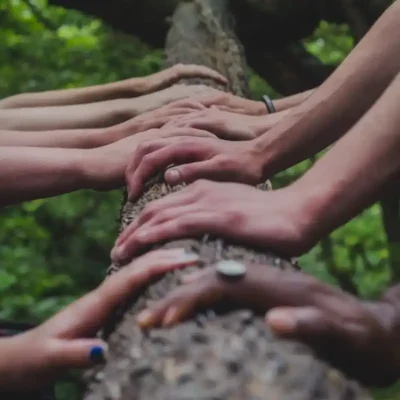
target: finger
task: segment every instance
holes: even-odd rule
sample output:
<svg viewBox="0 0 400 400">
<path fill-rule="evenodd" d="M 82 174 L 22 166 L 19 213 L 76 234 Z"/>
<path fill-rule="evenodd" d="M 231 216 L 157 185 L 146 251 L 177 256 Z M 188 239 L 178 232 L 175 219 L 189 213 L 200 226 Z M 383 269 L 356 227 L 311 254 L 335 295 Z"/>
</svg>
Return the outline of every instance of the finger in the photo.
<svg viewBox="0 0 400 400">
<path fill-rule="evenodd" d="M 226 175 L 227 171 L 219 170 L 218 160 L 214 158 L 212 159 L 176 166 L 167 170 L 164 175 L 164 177 L 167 183 L 172 186 L 177 185 L 183 183 L 190 183 L 196 180 L 201 179 L 206 179 L 216 181 L 223 180 Z"/>
<path fill-rule="evenodd" d="M 205 110 L 206 108 L 203 104 L 196 100 L 186 98 L 172 102 L 162 108 L 168 109 L 181 108 L 187 108 L 193 110 L 191 111 L 196 111 Z"/>
<path fill-rule="evenodd" d="M 247 114 L 247 110 L 243 108 L 232 107 L 230 106 L 224 105 L 220 105 L 216 104 L 215 107 L 217 109 L 221 111 L 222 111 L 239 114 Z"/>
<path fill-rule="evenodd" d="M 186 137 L 187 140 L 190 140 L 190 138 L 197 137 L 206 138 L 217 139 L 217 136 L 212 133 L 205 130 L 195 129 L 189 127 L 184 129 L 182 128 L 177 127 L 174 129 L 161 129 L 159 133 L 159 138 Z"/>
<path fill-rule="evenodd" d="M 185 78 L 195 77 L 202 78 L 209 78 L 221 83 L 226 84 L 228 83 L 227 79 L 223 75 L 216 71 L 212 69 L 205 66 L 200 65 L 188 64 L 187 65 L 183 64 L 178 67 L 178 79 Z"/>
<path fill-rule="evenodd" d="M 169 294 L 163 299 L 157 302 L 147 309 L 143 311 L 138 315 L 137 320 L 138 324 L 143 328 L 147 328 L 159 325 L 170 326 L 186 319 L 198 309 L 202 307 L 209 307 L 225 297 L 226 293 L 224 284 L 216 278 L 215 273 L 213 269 L 208 269 L 202 276 L 201 281 L 195 283 L 185 285 L 180 287 Z"/>
<path fill-rule="evenodd" d="M 96 339 L 87 339 L 65 340 L 56 339 L 51 345 L 51 353 L 48 361 L 53 368 L 60 371 L 73 368 L 81 369 L 93 367 L 95 365 L 101 364 L 106 362 L 108 354 L 108 348 L 107 344 L 100 340 Z"/>
<path fill-rule="evenodd" d="M 116 242 L 116 246 L 122 245 L 131 234 L 140 226 L 156 215 L 163 210 L 176 207 L 182 206 L 193 203 L 193 202 L 197 195 L 191 186 L 178 192 L 174 193 L 152 202 L 148 205 L 147 205 L 133 222 L 125 228 L 118 238 Z"/>
<path fill-rule="evenodd" d="M 107 320 L 112 311 L 122 302 L 131 296 L 133 292 L 149 282 L 153 277 L 174 269 L 197 263 L 199 259 L 197 254 L 187 253 L 182 249 L 173 249 L 148 253 L 136 260 L 128 266 L 112 276 L 108 279 L 96 289 L 73 303 L 54 317 L 46 322 L 43 329 L 59 336 L 72 338 L 84 336 L 95 333 Z"/>
<path fill-rule="evenodd" d="M 221 230 L 223 225 L 224 217 L 221 213 L 217 213 L 213 211 L 206 211 L 204 212 L 199 212 L 192 215 L 184 215 L 178 220 L 171 221 L 152 227 L 147 230 L 139 228 L 126 240 L 122 246 L 124 254 L 129 254 L 130 257 L 134 256 L 139 250 L 151 245 L 165 241 L 190 236 L 194 236 L 206 233 L 215 233 L 211 231 Z"/>
<path fill-rule="evenodd" d="M 129 178 L 128 193 L 129 200 L 132 201 L 140 195 L 144 182 L 158 171 L 166 168 L 172 164 L 177 164 L 195 161 L 204 157 L 205 153 L 204 149 L 196 146 L 196 142 L 189 141 L 191 142 L 174 143 L 161 148 L 159 143 L 152 148 L 158 148 L 146 154 L 143 153 L 136 158 L 141 160 L 131 178 Z M 170 184 L 177 184 L 171 182 L 171 180 L 166 180 Z"/>
<path fill-rule="evenodd" d="M 334 328 L 330 322 L 326 314 L 316 307 L 280 307 L 270 310 L 266 315 L 266 322 L 274 333 L 281 336 L 287 336 L 307 338 L 308 337 L 320 337 L 327 334 L 332 335 L 332 329 Z"/>
</svg>

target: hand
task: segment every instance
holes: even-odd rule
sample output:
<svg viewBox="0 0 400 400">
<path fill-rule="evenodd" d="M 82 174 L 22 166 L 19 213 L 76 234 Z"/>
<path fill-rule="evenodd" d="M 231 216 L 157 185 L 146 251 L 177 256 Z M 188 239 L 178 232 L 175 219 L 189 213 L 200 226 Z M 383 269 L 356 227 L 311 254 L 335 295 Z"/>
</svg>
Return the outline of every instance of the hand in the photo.
<svg viewBox="0 0 400 400">
<path fill-rule="evenodd" d="M 201 111 L 193 112 L 189 114 L 181 114 L 176 116 L 166 123 L 165 127 L 181 127 L 179 128 L 189 127 L 206 130 L 215 134 L 219 137 L 228 140 L 249 140 L 258 137 L 264 130 L 262 120 L 266 116 L 258 116 L 238 114 L 219 110 L 214 105 L 212 107 Z M 172 108 L 171 111 L 179 110 L 182 108 Z"/>
<path fill-rule="evenodd" d="M 155 251 L 137 259 L 128 266 L 109 278 L 95 290 L 78 300 L 37 328 L 17 336 L 0 340 L 1 361 L 0 387 L 15 390 L 29 390 L 42 387 L 51 382 L 67 369 L 72 368 L 86 368 L 106 361 L 107 353 L 107 345 L 99 339 L 93 338 L 96 333 L 107 321 L 113 310 L 123 301 L 129 298 L 133 292 L 139 289 L 149 282 L 153 277 L 174 269 L 194 264 L 198 261 L 198 255 L 185 253 L 184 249 L 172 249 Z"/>
<path fill-rule="evenodd" d="M 253 115 L 264 115 L 268 114 L 267 110 L 263 102 L 250 100 L 225 92 L 214 89 L 209 93 L 192 95 L 190 99 L 175 102 L 170 104 L 170 108 L 176 107 L 180 107 L 185 104 L 196 102 L 208 107 L 215 106 L 218 110 L 234 113 Z"/>
<path fill-rule="evenodd" d="M 189 78 L 208 78 L 214 80 L 219 83 L 224 84 L 228 83 L 227 79 L 219 73 L 207 67 L 199 65 L 187 64 L 177 64 L 171 67 L 143 78 L 133 78 L 136 79 L 141 79 L 141 85 L 143 93 L 149 93 L 154 92 L 172 85 L 182 79 Z"/>
<path fill-rule="evenodd" d="M 211 307 L 220 301 L 229 301 L 262 312 L 269 310 L 266 315 L 266 322 L 275 334 L 283 337 L 302 340 L 318 350 L 325 349 L 329 353 L 323 355 L 346 372 L 368 385 L 381 385 L 394 383 L 399 376 L 400 364 L 399 339 L 394 327 L 396 321 L 394 316 L 400 312 L 387 302 L 365 303 L 338 289 L 329 286 L 304 273 L 281 270 L 263 265 L 250 264 L 246 266 L 247 273 L 240 281 L 228 282 L 218 275 L 214 269 L 208 269 L 185 276 L 183 285 L 138 315 L 138 322 L 142 327 L 147 328 L 158 325 L 169 326 L 187 318 L 197 309 Z"/>
<path fill-rule="evenodd" d="M 194 96 L 197 96 L 215 93 L 216 89 L 203 85 L 195 85 L 177 84 L 162 90 L 146 95 L 131 99 L 129 101 L 134 103 L 137 109 L 136 111 L 136 115 L 144 113 L 161 107 L 176 101 Z M 175 108 L 182 108 L 183 104 L 181 105 L 177 104 Z"/>
<path fill-rule="evenodd" d="M 182 140 L 186 137 L 199 137 L 211 139 L 217 138 L 209 132 L 188 128 L 183 129 L 179 128 L 167 129 L 152 129 L 126 138 L 104 146 L 91 149 L 85 151 L 86 156 L 82 162 L 86 183 L 85 187 L 90 189 L 102 191 L 116 189 L 125 185 L 124 175 L 129 162 L 136 148 L 150 140 L 178 137 Z"/>
<path fill-rule="evenodd" d="M 206 108 L 200 104 L 194 103 L 171 109 L 168 105 L 153 110 L 137 116 L 125 122 L 105 129 L 105 131 L 100 133 L 103 139 L 102 141 L 103 145 L 109 144 L 140 132 L 144 132 L 153 129 L 161 128 L 161 127 L 177 118 L 187 115 L 196 111 L 203 110 Z"/>
<path fill-rule="evenodd" d="M 155 173 L 173 164 L 186 163 L 168 170 L 165 174 L 165 178 L 168 184 L 173 185 L 192 182 L 200 178 L 222 181 L 233 181 L 251 184 L 256 184 L 261 181 L 263 174 L 263 154 L 258 151 L 252 141 L 238 143 L 212 138 L 202 138 L 196 137 L 176 138 L 172 137 L 167 139 L 150 141 L 144 143 L 137 148 L 132 157 L 126 172 L 126 179 L 128 188 L 129 198 L 132 201 L 140 195 L 144 182 Z M 191 128 L 178 128 L 182 129 L 193 129 Z"/>
<path fill-rule="evenodd" d="M 290 188 L 269 192 L 265 192 L 246 185 L 227 183 L 218 183 L 207 181 L 198 181 L 184 189 L 149 204 L 140 214 L 122 233 L 118 239 L 111 254 L 112 259 L 117 262 L 122 263 L 130 259 L 140 250 L 150 245 L 164 241 L 187 237 L 195 237 L 206 233 L 225 237 L 270 249 L 289 256 L 297 256 L 309 249 L 316 243 L 316 239 L 311 236 L 310 231 L 311 224 L 305 209 L 300 202 L 301 196 L 297 193 L 293 193 Z"/>
</svg>

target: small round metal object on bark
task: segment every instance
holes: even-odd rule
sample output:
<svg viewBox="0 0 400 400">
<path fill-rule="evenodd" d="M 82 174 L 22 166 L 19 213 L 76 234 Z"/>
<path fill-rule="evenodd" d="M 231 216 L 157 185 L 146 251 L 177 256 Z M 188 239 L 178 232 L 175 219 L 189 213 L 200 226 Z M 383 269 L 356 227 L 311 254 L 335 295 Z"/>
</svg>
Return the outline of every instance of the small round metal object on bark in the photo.
<svg viewBox="0 0 400 400">
<path fill-rule="evenodd" d="M 219 261 L 216 265 L 216 270 L 219 275 L 225 279 L 230 280 L 238 280 L 244 277 L 246 273 L 246 268 L 244 264 L 236 261 L 226 260 L 221 260 L 223 261 Z"/>
</svg>

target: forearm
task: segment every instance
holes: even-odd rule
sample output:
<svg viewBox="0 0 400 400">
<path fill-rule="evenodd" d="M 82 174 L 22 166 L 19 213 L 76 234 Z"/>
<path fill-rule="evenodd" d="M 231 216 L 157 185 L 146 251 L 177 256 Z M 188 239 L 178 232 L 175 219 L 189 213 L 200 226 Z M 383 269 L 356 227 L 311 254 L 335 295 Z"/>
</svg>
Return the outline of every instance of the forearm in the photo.
<svg viewBox="0 0 400 400">
<path fill-rule="evenodd" d="M 123 122 L 135 115 L 140 106 L 134 99 L 120 99 L 102 102 L 78 105 L 47 107 L 21 108 L 0 110 L 0 129 L 8 130 L 29 131 L 39 131 L 73 129 L 83 129 L 107 127 Z"/>
<path fill-rule="evenodd" d="M 100 129 L 83 129 L 65 130 L 43 131 L 22 131 L 0 130 L 0 147 L 32 147 L 82 149 L 86 149 L 98 147 L 111 143 L 113 140 L 113 136 L 111 130 L 104 129 L 98 128 Z"/>
<path fill-rule="evenodd" d="M 366 111 L 382 93 L 400 70 L 400 42 L 398 38 L 400 34 L 400 2 L 396 1 L 385 13 L 337 70 L 310 96 L 290 113 L 283 121 L 257 140 L 257 145 L 263 153 L 265 158 L 265 174 L 270 175 L 287 168 L 315 154 L 328 146 L 338 139 L 353 125 L 357 122 Z"/>
<path fill-rule="evenodd" d="M 0 147 L 0 206 L 6 206 L 15 203 L 40 198 L 49 197 L 85 188 L 87 184 L 85 173 L 83 166 L 89 150 L 56 149 L 52 149 L 29 147 Z"/>
<path fill-rule="evenodd" d="M 291 185 L 304 216 L 306 216 L 308 236 L 317 241 L 321 238 L 346 222 L 379 198 L 392 182 L 396 180 L 400 172 L 400 159 L 398 155 L 400 144 L 400 114 L 398 110 L 400 87 L 400 74 L 367 114 L 323 157 L 301 178 Z"/>
<path fill-rule="evenodd" d="M 82 88 L 77 88 L 30 93 L 18 94 L 4 99 L 0 101 L 0 109 L 17 108 L 42 107 L 51 106 L 73 105 L 84 104 L 121 98 L 125 98 L 134 97 L 144 93 L 145 90 L 143 78 L 133 78 L 131 79 L 99 85 Z"/>
</svg>

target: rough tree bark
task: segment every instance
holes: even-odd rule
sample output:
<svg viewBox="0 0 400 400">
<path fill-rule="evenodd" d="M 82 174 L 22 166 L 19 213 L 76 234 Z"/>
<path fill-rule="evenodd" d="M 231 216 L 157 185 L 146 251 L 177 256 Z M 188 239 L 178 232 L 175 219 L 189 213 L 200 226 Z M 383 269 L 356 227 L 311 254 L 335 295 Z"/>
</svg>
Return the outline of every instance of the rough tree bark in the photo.
<svg viewBox="0 0 400 400">
<path fill-rule="evenodd" d="M 169 399 L 173 400 L 216 399 L 299 399 L 310 400 L 319 399 L 342 400 L 369 399 L 369 395 L 357 384 L 332 367 L 318 359 L 308 347 L 296 342 L 277 339 L 265 328 L 262 317 L 246 309 L 238 310 L 227 304 L 221 304 L 212 310 L 201 310 L 190 320 L 171 329 L 156 329 L 146 332 L 140 331 L 135 324 L 135 315 L 144 308 L 147 301 L 157 300 L 178 285 L 182 272 L 176 271 L 166 275 L 152 284 L 118 311 L 103 332 L 110 346 L 110 357 L 107 364 L 88 373 L 88 382 L 85 400 Z M 196 0 L 179 6 L 173 18 L 173 25 L 167 38 L 167 64 L 173 64 L 177 62 L 205 64 L 218 70 L 229 78 L 229 90 L 241 96 L 248 95 L 245 73 L 245 62 L 242 49 L 231 29 L 232 24 L 226 0 Z M 202 238 L 168 242 L 163 247 L 182 247 L 200 254 L 205 269 L 220 259 L 249 260 L 282 268 L 294 268 L 293 264 L 261 249 L 245 247 L 207 236 Z M 143 196 L 135 204 L 127 203 L 122 207 L 122 227 L 126 226 L 148 202 L 180 189 L 167 187 L 159 176 L 147 183 Z M 120 266 L 112 266 L 111 272 L 118 270 Z M 269 184 L 263 184 L 260 189 L 266 189 Z"/>
</svg>

